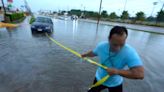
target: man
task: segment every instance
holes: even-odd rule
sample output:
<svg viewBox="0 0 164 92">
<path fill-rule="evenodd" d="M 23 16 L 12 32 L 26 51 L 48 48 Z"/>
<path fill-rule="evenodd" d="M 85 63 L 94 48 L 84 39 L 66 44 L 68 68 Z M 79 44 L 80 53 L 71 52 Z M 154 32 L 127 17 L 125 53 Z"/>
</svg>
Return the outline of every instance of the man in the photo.
<svg viewBox="0 0 164 92">
<path fill-rule="evenodd" d="M 107 66 L 108 68 L 106 70 L 100 67 L 99 66 L 96 72 L 96 76 L 94 82 L 95 83 L 100 80 L 105 76 L 108 74 L 110 75 L 110 78 L 101 85 L 90 89 L 88 92 L 99 92 L 104 89 L 108 88 L 109 92 L 122 92 L 123 88 L 122 90 L 123 77 L 125 77 L 131 79 L 143 79 L 144 77 L 144 70 L 143 65 L 138 54 L 137 53 L 132 47 L 125 43 L 128 35 L 128 32 L 126 28 L 124 27 L 118 26 L 116 26 L 111 29 L 108 39 L 108 41 L 102 42 L 99 43 L 94 50 L 93 50 L 81 55 L 83 57 L 91 57 L 98 56 L 101 64 Z M 129 69 L 126 69 L 123 67 L 128 66 Z"/>
</svg>

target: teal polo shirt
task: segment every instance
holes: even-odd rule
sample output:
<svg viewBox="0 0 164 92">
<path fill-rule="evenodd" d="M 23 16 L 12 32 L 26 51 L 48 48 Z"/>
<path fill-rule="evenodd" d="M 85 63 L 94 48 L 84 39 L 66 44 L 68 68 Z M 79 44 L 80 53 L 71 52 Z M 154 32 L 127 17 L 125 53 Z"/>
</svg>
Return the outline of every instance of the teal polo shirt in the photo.
<svg viewBox="0 0 164 92">
<path fill-rule="evenodd" d="M 93 53 L 97 56 L 98 56 L 99 60 L 99 63 L 108 67 L 109 68 L 123 69 L 127 66 L 130 68 L 134 67 L 141 66 L 143 65 L 141 60 L 135 49 L 130 46 L 131 45 L 126 44 L 122 47 L 120 51 L 116 53 L 109 51 L 110 47 L 110 42 L 106 41 L 105 41 L 98 43 L 98 44 L 94 50 L 93 49 Z M 110 87 L 114 87 L 119 85 L 123 83 L 123 77 L 119 75 L 112 75 L 108 80 L 103 83 L 104 86 Z M 100 67 L 99 66 L 96 72 L 96 76 L 95 74 L 97 80 L 100 80 L 108 74 L 107 71 Z"/>
</svg>

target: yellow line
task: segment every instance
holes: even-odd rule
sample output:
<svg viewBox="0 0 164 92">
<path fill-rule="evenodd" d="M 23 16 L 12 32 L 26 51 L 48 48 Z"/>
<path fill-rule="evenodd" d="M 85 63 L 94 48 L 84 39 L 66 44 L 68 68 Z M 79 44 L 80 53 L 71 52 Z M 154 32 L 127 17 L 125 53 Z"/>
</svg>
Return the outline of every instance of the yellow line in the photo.
<svg viewBox="0 0 164 92">
<path fill-rule="evenodd" d="M 51 37 L 46 33 L 46 36 L 52 41 L 61 47 L 68 51 L 81 58 L 81 54 L 80 54 L 77 52 L 67 47 L 66 47 Z M 98 86 L 104 83 L 104 82 L 111 76 L 107 75 L 104 77 L 93 85 L 92 84 L 91 88 L 94 87 Z M 83 58 L 84 60 L 89 62 L 90 63 L 98 66 L 104 68 L 102 69 L 106 69 L 109 67 L 107 67 L 92 60 L 88 58 Z"/>
</svg>

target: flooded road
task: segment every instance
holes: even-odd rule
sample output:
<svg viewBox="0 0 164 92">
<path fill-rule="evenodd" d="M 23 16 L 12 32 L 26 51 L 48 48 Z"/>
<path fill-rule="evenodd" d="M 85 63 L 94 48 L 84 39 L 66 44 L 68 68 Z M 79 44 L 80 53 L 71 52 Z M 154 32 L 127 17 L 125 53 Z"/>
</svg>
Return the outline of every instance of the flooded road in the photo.
<svg viewBox="0 0 164 92">
<path fill-rule="evenodd" d="M 88 88 L 92 83 L 95 73 L 97 67 L 86 62 L 81 62 L 80 59 L 69 52 L 56 45 L 43 34 L 32 34 L 28 22 L 28 18 L 22 23 L 20 27 L 13 29 L 0 29 L 0 92 L 86 92 Z M 137 31 L 132 30 L 128 29 L 129 33 L 127 43 L 133 46 L 138 52 L 141 57 L 144 64 L 145 70 L 145 80 L 130 80 L 125 78 L 124 85 L 124 92 L 163 92 L 164 78 L 164 73 L 163 69 L 164 65 L 163 59 L 164 61 L 163 53 L 164 55 L 164 35 L 155 34 Z M 82 21 L 68 21 L 53 19 L 54 23 L 54 32 L 51 36 L 56 40 L 66 46 L 75 50 L 80 53 L 85 52 L 94 48 L 98 42 L 107 40 L 107 37 L 112 26 L 103 25 L 99 25 L 99 29 L 96 35 L 96 24 Z M 98 61 L 97 58 L 92 58 L 94 59 Z"/>
</svg>

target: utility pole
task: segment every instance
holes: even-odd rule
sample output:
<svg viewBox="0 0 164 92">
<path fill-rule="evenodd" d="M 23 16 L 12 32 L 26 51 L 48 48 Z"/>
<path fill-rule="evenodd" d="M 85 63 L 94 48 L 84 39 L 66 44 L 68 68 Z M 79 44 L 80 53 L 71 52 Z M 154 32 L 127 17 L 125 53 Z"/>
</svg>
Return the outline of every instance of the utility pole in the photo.
<svg viewBox="0 0 164 92">
<path fill-rule="evenodd" d="M 26 9 L 28 13 L 30 13 L 33 17 L 33 13 L 32 13 L 30 8 L 26 0 L 24 0 L 25 6 Z"/>
<path fill-rule="evenodd" d="M 127 2 L 127 0 L 125 0 L 124 9 L 123 11 L 125 11 Z"/>
<path fill-rule="evenodd" d="M 164 2 L 163 5 L 161 9 L 161 11 L 162 11 L 164 7 Z"/>
<path fill-rule="evenodd" d="M 5 23 L 6 19 L 6 9 L 4 3 L 4 1 L 2 0 L 1 1 L 4 13 L 3 14 L 3 20 Z"/>
<path fill-rule="evenodd" d="M 164 3 L 163 2 L 162 8 L 161 8 L 159 13 L 162 12 L 162 11 L 164 7 Z M 159 17 L 157 15 L 156 21 L 156 25 L 159 20 Z"/>
<path fill-rule="evenodd" d="M 155 4 L 156 6 L 158 2 L 153 2 L 153 8 L 150 16 L 152 16 L 153 13 L 155 8 Z"/>
<path fill-rule="evenodd" d="M 100 4 L 98 17 L 97 24 L 97 28 L 96 33 L 98 31 L 98 27 L 101 16 L 101 12 L 102 4 L 102 0 L 100 0 Z"/>
<path fill-rule="evenodd" d="M 100 4 L 99 11 L 98 20 L 97 24 L 99 24 L 100 17 L 101 13 L 102 4 L 102 0 L 100 0 Z"/>
<path fill-rule="evenodd" d="M 5 1 L 1 0 L 4 11 L 4 15 L 6 15 L 6 9 L 4 3 L 4 2 Z"/>
</svg>

